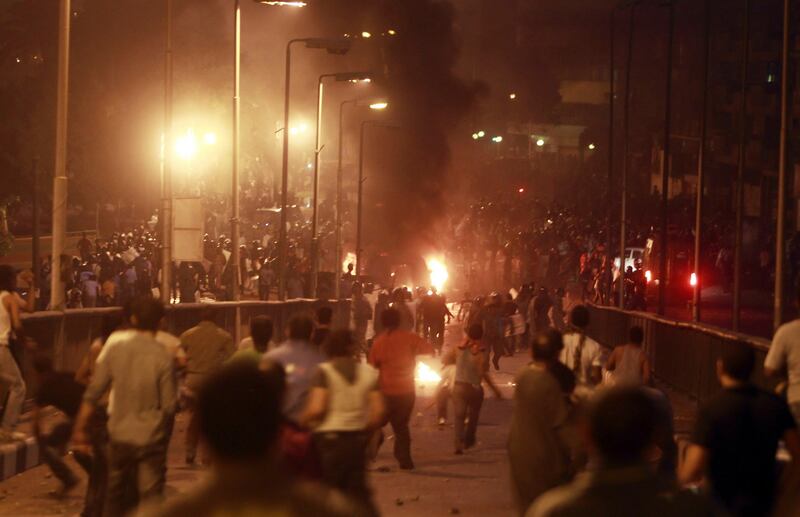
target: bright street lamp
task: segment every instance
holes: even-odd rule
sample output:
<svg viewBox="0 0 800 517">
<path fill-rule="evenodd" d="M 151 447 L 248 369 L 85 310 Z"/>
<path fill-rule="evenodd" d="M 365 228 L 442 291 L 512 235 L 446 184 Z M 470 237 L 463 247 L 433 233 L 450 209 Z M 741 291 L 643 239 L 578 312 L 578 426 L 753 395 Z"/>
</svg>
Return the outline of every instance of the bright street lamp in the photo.
<svg viewBox="0 0 800 517">
<path fill-rule="evenodd" d="M 174 149 L 178 156 L 180 158 L 187 161 L 193 159 L 197 153 L 198 149 L 198 143 L 193 130 L 189 129 L 186 134 L 176 139 L 174 146 Z"/>
<path fill-rule="evenodd" d="M 540 138 L 536 141 L 536 145 L 539 147 L 541 147 L 545 145 L 545 140 Z"/>
<path fill-rule="evenodd" d="M 289 137 L 291 130 L 283 130 L 283 147 L 281 185 L 282 186 L 279 237 L 279 274 L 278 295 L 280 300 L 286 300 L 287 250 L 287 232 L 288 178 Z M 329 53 L 343 55 L 350 51 L 351 43 L 348 39 L 302 38 L 297 38 L 289 41 L 286 46 L 285 69 L 284 114 L 284 128 L 289 128 L 291 69 L 291 48 L 294 43 L 303 43 L 307 49 L 324 49 Z"/>
<path fill-rule="evenodd" d="M 503 141 L 503 137 L 501 136 L 496 136 L 492 138 L 492 141 L 496 143 L 500 143 Z"/>
<path fill-rule="evenodd" d="M 383 110 L 387 108 L 388 106 L 388 102 L 382 101 L 378 102 L 376 102 L 369 105 L 369 108 L 373 110 Z"/>
<path fill-rule="evenodd" d="M 254 0 L 258 3 L 271 6 L 294 7 L 304 7 L 308 5 L 305 1 L 288 1 L 266 0 Z"/>
</svg>

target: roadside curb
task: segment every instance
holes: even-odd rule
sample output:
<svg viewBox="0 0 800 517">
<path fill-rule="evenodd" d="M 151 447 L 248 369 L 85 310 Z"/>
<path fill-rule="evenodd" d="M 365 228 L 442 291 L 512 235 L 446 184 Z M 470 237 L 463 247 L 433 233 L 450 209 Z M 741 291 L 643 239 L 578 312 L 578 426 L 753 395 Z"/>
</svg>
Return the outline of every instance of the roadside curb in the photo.
<svg viewBox="0 0 800 517">
<path fill-rule="evenodd" d="M 29 437 L 22 441 L 0 445 L 0 481 L 6 480 L 27 470 L 39 465 L 40 461 L 39 447 L 34 437 Z"/>
</svg>

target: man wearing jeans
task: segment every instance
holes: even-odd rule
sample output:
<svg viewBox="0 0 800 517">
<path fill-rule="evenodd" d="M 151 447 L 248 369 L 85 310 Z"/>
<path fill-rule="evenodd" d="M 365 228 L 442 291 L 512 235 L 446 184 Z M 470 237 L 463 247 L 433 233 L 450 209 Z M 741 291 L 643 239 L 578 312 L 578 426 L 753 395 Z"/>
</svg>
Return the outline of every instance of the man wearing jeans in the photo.
<svg viewBox="0 0 800 517">
<path fill-rule="evenodd" d="M 110 442 L 108 485 L 105 516 L 127 515 L 141 501 L 162 496 L 165 484 L 168 425 L 174 414 L 176 403 L 176 390 L 172 355 L 154 338 L 165 310 L 159 301 L 149 298 L 141 298 L 133 301 L 131 320 L 133 331 L 112 334 L 104 346 L 97 360 L 94 375 L 90 384 L 86 389 L 75 427 L 73 441 L 77 450 L 88 447 L 87 424 L 99 400 L 108 389 L 112 387 L 108 428 Z"/>
<path fill-rule="evenodd" d="M 395 435 L 394 454 L 402 470 L 410 470 L 414 468 L 410 450 L 410 436 L 409 423 L 415 402 L 415 386 L 414 373 L 416 365 L 416 356 L 433 353 L 432 347 L 427 341 L 410 331 L 400 330 L 401 316 L 398 310 L 391 308 L 384 311 L 381 317 L 384 331 L 375 341 L 370 353 L 369 362 L 379 370 L 379 384 L 382 392 L 385 397 L 387 421 L 391 424 Z"/>
</svg>

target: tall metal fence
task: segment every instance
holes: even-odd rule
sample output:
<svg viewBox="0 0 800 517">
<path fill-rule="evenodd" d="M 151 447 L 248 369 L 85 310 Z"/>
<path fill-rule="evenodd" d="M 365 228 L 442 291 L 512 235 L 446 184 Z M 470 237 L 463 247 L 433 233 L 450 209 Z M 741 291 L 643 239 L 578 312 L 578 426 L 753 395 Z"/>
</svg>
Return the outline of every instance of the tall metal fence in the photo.
<svg viewBox="0 0 800 517">
<path fill-rule="evenodd" d="M 167 307 L 166 320 L 166 329 L 177 336 L 198 323 L 202 309 L 211 308 L 215 313 L 216 323 L 233 335 L 237 335 L 235 326 L 237 307 L 240 312 L 239 336 L 248 336 L 251 317 L 262 315 L 270 317 L 275 325 L 275 341 L 281 341 L 290 318 L 297 314 L 311 314 L 323 305 L 332 306 L 336 325 L 347 326 L 349 321 L 350 300 L 331 301 L 307 300 L 303 299 L 284 302 L 270 302 L 258 301 L 179 304 Z M 93 340 L 101 335 L 104 317 L 121 312 L 121 308 L 98 308 L 69 310 L 58 312 L 52 311 L 23 315 L 23 326 L 26 334 L 35 341 L 38 350 L 51 356 L 57 369 L 64 371 L 75 371 L 79 366 Z M 32 363 L 33 352 L 21 347 L 15 351 L 27 384 L 33 388 Z"/>
<path fill-rule="evenodd" d="M 708 326 L 666 319 L 653 314 L 620 310 L 616 308 L 600 306 L 588 306 L 592 317 L 587 334 L 604 346 L 612 348 L 628 341 L 629 328 L 639 325 L 645 332 L 644 348 L 656 377 L 673 388 L 701 402 L 707 400 L 720 389 L 716 376 L 715 364 L 725 347 L 736 341 L 745 342 L 755 350 L 757 360 L 755 382 L 764 387 L 772 387 L 774 383 L 763 376 L 763 363 L 770 344 L 767 340 Z"/>
</svg>

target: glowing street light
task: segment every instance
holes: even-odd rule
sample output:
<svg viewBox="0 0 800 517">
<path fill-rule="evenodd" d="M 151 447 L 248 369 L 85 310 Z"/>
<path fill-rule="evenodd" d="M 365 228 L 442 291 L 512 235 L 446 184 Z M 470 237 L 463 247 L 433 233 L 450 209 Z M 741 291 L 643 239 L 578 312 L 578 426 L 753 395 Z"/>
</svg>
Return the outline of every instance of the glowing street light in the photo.
<svg viewBox="0 0 800 517">
<path fill-rule="evenodd" d="M 596 145 L 594 143 L 590 143 L 588 146 L 589 151 L 590 150 L 594 150 L 596 149 Z"/>
<path fill-rule="evenodd" d="M 494 136 L 496 137 L 492 137 L 492 141 L 496 143 L 500 143 L 503 141 L 503 137 L 501 136 Z"/>
<path fill-rule="evenodd" d="M 361 34 L 362 38 L 363 38 L 367 39 L 372 37 L 371 33 L 367 31 L 363 31 Z"/>
<path fill-rule="evenodd" d="M 395 30 L 393 29 L 389 29 L 387 32 L 388 35 L 393 36 L 397 34 Z"/>
<path fill-rule="evenodd" d="M 485 137 L 485 131 L 481 130 L 477 132 L 478 137 L 481 138 Z"/>
<path fill-rule="evenodd" d="M 271 6 L 288 7 L 304 7 L 308 5 L 305 1 L 289 1 L 267 0 L 256 0 L 257 2 L 262 4 Z"/>
<path fill-rule="evenodd" d="M 197 154 L 198 146 L 197 140 L 193 131 L 194 130 L 189 129 L 186 134 L 176 139 L 175 144 L 175 152 L 180 158 L 187 161 L 192 159 Z"/>
<path fill-rule="evenodd" d="M 511 100 L 515 100 L 517 96 L 515 92 L 514 94 L 513 92 L 509 94 L 509 99 Z"/>
<path fill-rule="evenodd" d="M 478 140 L 480 138 L 478 134 L 479 133 L 473 133 L 472 135 L 472 139 L 474 140 Z"/>
<path fill-rule="evenodd" d="M 545 140 L 541 138 L 540 138 L 536 141 L 536 145 L 539 147 L 541 147 L 545 145 Z"/>
<path fill-rule="evenodd" d="M 382 110 L 387 109 L 389 105 L 388 102 L 382 101 L 378 102 L 376 102 L 369 105 L 369 108 L 373 110 Z"/>
</svg>

